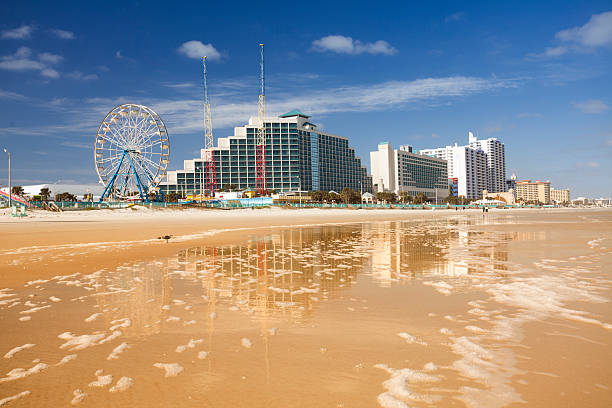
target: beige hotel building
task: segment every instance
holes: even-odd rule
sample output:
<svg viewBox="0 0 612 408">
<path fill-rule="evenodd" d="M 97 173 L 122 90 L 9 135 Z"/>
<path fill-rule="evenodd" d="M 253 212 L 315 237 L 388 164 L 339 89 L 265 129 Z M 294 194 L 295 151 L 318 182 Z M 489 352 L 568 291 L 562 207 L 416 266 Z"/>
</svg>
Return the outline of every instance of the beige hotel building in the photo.
<svg viewBox="0 0 612 408">
<path fill-rule="evenodd" d="M 556 203 L 563 203 L 570 202 L 570 190 L 568 189 L 561 189 L 559 190 L 552 188 L 550 190 L 550 200 Z"/>
<path fill-rule="evenodd" d="M 543 204 L 549 204 L 551 200 L 551 196 L 550 181 L 537 181 L 533 182 L 530 180 L 522 180 L 516 182 L 516 197 L 517 201 L 538 201 Z"/>
</svg>

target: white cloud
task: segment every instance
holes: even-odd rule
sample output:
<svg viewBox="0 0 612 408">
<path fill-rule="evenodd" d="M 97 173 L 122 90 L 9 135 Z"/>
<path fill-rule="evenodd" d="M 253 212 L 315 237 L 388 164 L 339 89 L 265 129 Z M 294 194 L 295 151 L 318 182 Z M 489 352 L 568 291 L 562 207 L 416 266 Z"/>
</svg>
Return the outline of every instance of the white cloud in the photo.
<svg viewBox="0 0 612 408">
<path fill-rule="evenodd" d="M 0 99 L 20 100 L 25 100 L 26 98 L 25 96 L 11 91 L 7 91 L 0 89 Z"/>
<path fill-rule="evenodd" d="M 117 50 L 115 55 L 116 59 L 128 62 L 129 63 L 134 63 L 137 61 L 134 59 L 126 56 L 121 53 L 121 50 Z"/>
<path fill-rule="evenodd" d="M 18 48 L 14 55 L 17 58 L 27 58 L 31 56 L 32 52 L 30 48 L 23 46 Z"/>
<path fill-rule="evenodd" d="M 573 103 L 574 107 L 575 107 L 584 113 L 593 114 L 597 114 L 602 113 L 610 109 L 610 108 L 604 101 L 600 100 L 589 100 L 581 102 Z"/>
<path fill-rule="evenodd" d="M 341 54 L 357 55 L 361 53 L 391 55 L 397 53 L 397 50 L 391 46 L 388 42 L 381 40 L 371 43 L 363 43 L 358 40 L 354 40 L 350 37 L 339 35 L 330 35 L 317 40 L 313 41 L 312 46 L 312 50 L 319 52 L 333 52 Z"/>
<path fill-rule="evenodd" d="M 4 56 L 3 59 L 0 63 L 0 69 L 12 71 L 40 70 L 44 69 L 44 66 L 40 62 L 28 59 L 21 59 L 17 58 L 13 59 L 4 59 Z"/>
<path fill-rule="evenodd" d="M 298 95 L 280 94 L 273 98 L 268 99 L 267 110 L 271 115 L 284 113 L 292 109 L 299 108 L 312 115 L 323 115 L 339 112 L 363 112 L 396 109 L 413 106 L 433 106 L 443 103 L 448 103 L 447 99 L 467 96 L 473 94 L 491 91 L 498 89 L 518 86 L 512 81 L 466 77 L 447 77 L 445 78 L 430 78 L 411 81 L 390 81 L 368 86 L 350 86 L 312 91 Z M 202 103 L 200 98 L 187 100 L 152 100 L 147 103 L 160 114 L 171 132 L 182 134 L 200 130 L 202 124 L 201 115 Z M 228 127 L 244 124 L 248 117 L 256 114 L 256 100 L 246 101 L 231 97 L 218 104 L 213 104 L 213 123 L 215 127 Z M 96 104 L 102 102 L 107 106 L 114 106 L 118 101 L 105 101 L 95 100 Z M 214 97 L 214 102 L 220 99 Z"/>
<path fill-rule="evenodd" d="M 592 15 L 589 21 L 581 27 L 575 27 L 561 31 L 556 34 L 556 38 L 562 41 L 578 43 L 579 44 L 586 47 L 596 47 L 610 45 L 612 44 L 612 11 Z"/>
<path fill-rule="evenodd" d="M 460 21 L 461 20 L 465 17 L 465 13 L 463 12 L 456 12 L 446 17 L 444 20 L 445 23 L 456 21 Z"/>
<path fill-rule="evenodd" d="M 551 57 L 557 57 L 565 54 L 569 52 L 569 51 L 568 47 L 564 46 L 558 46 L 556 47 L 547 47 L 544 52 L 542 56 Z"/>
<path fill-rule="evenodd" d="M 71 79 L 72 79 L 84 81 L 96 80 L 98 79 L 98 75 L 94 74 L 87 74 L 87 75 L 79 71 L 74 71 L 69 73 L 68 73 L 64 76 Z"/>
<path fill-rule="evenodd" d="M 75 39 L 75 37 L 74 33 L 69 31 L 58 29 L 51 29 L 50 32 L 57 37 L 61 39 L 65 39 L 70 40 Z"/>
<path fill-rule="evenodd" d="M 597 47 L 609 46 L 612 45 L 612 11 L 592 15 L 588 22 L 582 26 L 574 27 L 560 31 L 555 34 L 555 38 L 565 44 L 553 47 L 547 47 L 543 53 L 528 54 L 528 57 L 543 58 L 555 58 L 573 52 L 587 52 Z"/>
<path fill-rule="evenodd" d="M 50 53 L 45 52 L 39 54 L 38 57 L 41 62 L 52 64 L 56 64 L 62 61 L 63 57 L 62 56 Z"/>
<path fill-rule="evenodd" d="M 63 146 L 75 148 L 86 149 L 93 149 L 93 145 L 91 144 L 81 143 L 69 141 L 65 141 L 60 143 Z"/>
<path fill-rule="evenodd" d="M 196 85 L 192 83 L 163 83 L 162 85 L 169 88 L 192 88 Z"/>
<path fill-rule="evenodd" d="M 0 57 L 0 69 L 15 71 L 36 70 L 40 70 L 44 69 L 44 65 L 41 62 L 30 59 L 32 53 L 30 48 L 26 47 L 19 47 L 15 53 L 16 54 Z"/>
<path fill-rule="evenodd" d="M 41 75 L 48 78 L 55 79 L 59 78 L 60 75 L 59 72 L 51 68 L 46 68 L 41 71 Z"/>
<path fill-rule="evenodd" d="M 203 44 L 202 42 L 195 40 L 184 42 L 177 50 L 178 52 L 190 58 L 201 59 L 204 55 L 210 60 L 217 60 L 221 59 L 221 55 L 215 48 L 212 44 Z"/>
<path fill-rule="evenodd" d="M 64 57 L 46 52 L 38 54 L 38 60 L 32 58 L 32 50 L 27 47 L 19 47 L 14 54 L 0 57 L 0 69 L 12 71 L 26 71 L 30 70 L 39 71 L 42 76 L 48 78 L 57 78 L 60 76 L 58 71 L 51 67 L 51 66 L 60 62 Z"/>
<path fill-rule="evenodd" d="M 50 105 L 55 106 L 60 106 L 66 103 L 67 99 L 68 98 L 53 98 L 49 103 Z"/>
<path fill-rule="evenodd" d="M 5 30 L 2 31 L 1 38 L 6 39 L 26 39 L 30 37 L 33 31 L 33 27 L 30 25 L 24 25 L 15 29 Z"/>
<path fill-rule="evenodd" d="M 451 103 L 454 98 L 459 98 L 478 93 L 493 92 L 500 89 L 520 86 L 517 81 L 492 78 L 454 77 L 420 79 L 411 81 L 391 81 L 369 85 L 335 87 L 308 92 L 288 93 L 280 90 L 268 99 L 267 110 L 270 116 L 281 114 L 296 108 L 314 116 L 315 123 L 321 123 L 321 119 L 326 115 L 341 112 L 361 112 L 428 107 Z M 202 131 L 202 100 L 196 88 L 191 99 L 163 99 L 128 95 L 115 98 L 93 98 L 83 101 L 68 100 L 54 101 L 57 106 L 47 101 L 43 106 L 56 110 L 55 123 L 51 125 L 42 124 L 35 127 L 14 127 L 0 129 L 0 134 L 12 136 L 42 136 L 61 139 L 69 135 L 95 134 L 97 128 L 110 109 L 119 104 L 136 101 L 153 109 L 161 116 L 166 125 L 171 136 L 189 134 Z M 229 93 L 221 98 L 215 90 L 212 109 L 212 118 L 215 129 L 243 125 L 249 117 L 257 115 L 257 98 L 245 98 L 244 93 Z M 222 134 L 215 134 L 220 137 L 227 136 Z"/>
</svg>

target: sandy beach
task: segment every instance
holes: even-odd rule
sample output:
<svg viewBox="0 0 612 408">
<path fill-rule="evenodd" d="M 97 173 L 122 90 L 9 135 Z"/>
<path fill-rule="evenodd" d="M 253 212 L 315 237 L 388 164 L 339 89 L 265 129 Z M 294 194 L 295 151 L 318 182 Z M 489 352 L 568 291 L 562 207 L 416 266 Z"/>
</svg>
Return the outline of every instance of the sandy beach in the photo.
<svg viewBox="0 0 612 408">
<path fill-rule="evenodd" d="M 450 407 L 575 406 L 606 407 L 612 405 L 612 280 L 612 209 L 536 209 L 476 211 L 424 210 L 259 209 L 255 210 L 153 210 L 140 208 L 57 213 L 34 212 L 26 219 L 0 218 L 0 357 L 0 404 L 9 406 L 258 407 Z"/>
</svg>

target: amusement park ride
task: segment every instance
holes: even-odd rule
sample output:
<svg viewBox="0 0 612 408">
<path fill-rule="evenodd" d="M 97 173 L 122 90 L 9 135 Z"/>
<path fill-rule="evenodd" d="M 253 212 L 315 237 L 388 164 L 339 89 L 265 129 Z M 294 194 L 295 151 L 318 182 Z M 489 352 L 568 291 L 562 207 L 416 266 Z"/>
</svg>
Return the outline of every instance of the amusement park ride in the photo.
<svg viewBox="0 0 612 408">
<path fill-rule="evenodd" d="M 108 113 L 100 125 L 95 139 L 94 150 L 94 160 L 99 181 L 105 187 L 99 201 L 114 199 L 133 201 L 148 201 L 151 194 L 158 196 L 158 185 L 165 178 L 169 161 L 170 146 L 167 129 L 161 118 L 152 109 L 142 105 L 128 103 L 117 106 Z M 208 97 L 206 56 L 202 57 L 204 97 L 203 103 L 204 111 L 204 148 L 202 152 L 202 186 L 207 197 L 214 197 L 217 189 L 213 134 L 210 102 Z M 267 188 L 265 110 L 264 51 L 264 44 L 260 44 L 260 92 L 258 104 L 258 113 L 259 125 L 256 142 L 256 190 L 259 195 L 267 195 Z"/>
<path fill-rule="evenodd" d="M 258 113 L 259 125 L 257 137 L 256 168 L 256 190 L 258 194 L 262 196 L 267 195 L 267 171 L 266 167 L 265 126 L 264 120 L 265 116 L 265 88 L 264 65 L 264 44 L 260 44 L 261 53 L 260 74 L 260 85 L 261 87 L 258 104 Z"/>
<path fill-rule="evenodd" d="M 148 201 L 150 193 L 154 193 L 157 186 L 165 176 L 168 167 L 170 150 L 167 130 L 161 118 L 151 109 L 145 106 L 133 104 L 123 104 L 116 107 L 107 114 L 99 127 L 96 137 L 94 151 L 94 159 L 100 183 L 105 186 L 100 201 L 110 198 L 128 200 L 140 199 L 144 201 Z"/>
<path fill-rule="evenodd" d="M 206 56 L 202 57 L 203 65 L 203 75 L 204 97 L 204 121 L 205 143 L 205 147 L 202 159 L 204 160 L 205 164 L 204 170 L 206 175 L 206 195 L 214 198 L 216 189 L 216 171 L 214 153 L 213 147 L 214 143 L 212 126 L 211 111 L 207 88 L 207 75 Z"/>
</svg>

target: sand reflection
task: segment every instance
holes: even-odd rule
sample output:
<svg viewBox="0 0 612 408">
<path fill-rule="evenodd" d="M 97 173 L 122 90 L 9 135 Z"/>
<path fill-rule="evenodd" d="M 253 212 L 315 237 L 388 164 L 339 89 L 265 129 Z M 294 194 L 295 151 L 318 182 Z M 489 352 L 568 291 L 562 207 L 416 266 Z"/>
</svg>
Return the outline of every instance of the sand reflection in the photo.
<svg viewBox="0 0 612 408">
<path fill-rule="evenodd" d="M 390 222 L 277 230 L 249 236 L 242 245 L 196 245 L 184 248 L 172 257 L 127 264 L 114 270 L 73 271 L 49 280 L 32 281 L 23 288 L 0 290 L 0 319 L 9 330 L 0 340 L 6 365 L 1 398 L 15 396 L 26 404 L 66 405 L 71 403 L 92 406 L 123 405 L 128 406 L 169 406 L 179 399 L 182 406 L 293 406 L 297 394 L 304 406 L 456 406 L 459 402 L 471 407 L 502 406 L 528 401 L 530 374 L 565 379 L 564 372 L 553 370 L 537 357 L 547 351 L 536 344 L 526 345 L 525 325 L 556 318 L 590 331 L 579 335 L 561 326 L 540 331 L 548 337 L 586 341 L 591 347 L 605 347 L 610 337 L 596 330 L 612 330 L 606 318 L 578 308 L 575 303 L 605 304 L 605 282 L 598 274 L 609 255 L 606 237 L 590 238 L 585 248 L 596 252 L 594 256 L 572 259 L 541 259 L 527 266 L 516 261 L 516 245 L 539 245 L 552 237 L 549 233 L 520 230 L 489 230 L 456 221 L 418 223 L 397 221 Z M 610 385 L 598 377 L 600 387 Z"/>
</svg>

